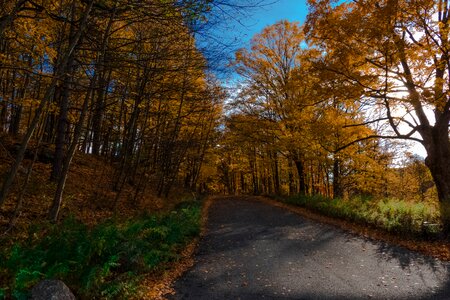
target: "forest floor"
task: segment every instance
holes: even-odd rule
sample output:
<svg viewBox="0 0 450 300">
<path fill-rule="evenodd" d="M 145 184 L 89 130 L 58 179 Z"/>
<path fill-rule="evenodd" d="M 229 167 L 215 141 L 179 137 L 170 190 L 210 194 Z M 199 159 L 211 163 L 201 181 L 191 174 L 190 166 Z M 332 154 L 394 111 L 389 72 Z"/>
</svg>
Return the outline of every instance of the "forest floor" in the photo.
<svg viewBox="0 0 450 300">
<path fill-rule="evenodd" d="M 138 199 L 134 198 L 135 193 L 131 184 L 126 183 L 120 193 L 113 190 L 114 180 L 114 166 L 103 158 L 85 154 L 77 153 L 74 158 L 70 169 L 64 193 L 59 219 L 62 220 L 70 216 L 90 226 L 96 224 L 114 216 L 120 219 L 125 219 L 137 215 L 141 215 L 144 211 L 150 213 L 168 211 L 186 196 L 182 191 L 174 191 L 179 196 L 168 199 L 157 198 L 150 188 Z M 25 190 L 25 195 L 19 217 L 15 223 L 14 228 L 6 235 L 2 234 L 9 227 L 9 223 L 14 211 L 18 196 L 21 191 L 27 169 L 31 162 L 30 154 L 28 154 L 21 168 L 7 200 L 0 208 L 0 239 L 11 242 L 26 238 L 29 226 L 47 222 L 47 214 L 52 202 L 56 184 L 49 180 L 51 172 L 51 157 L 40 156 L 33 166 L 31 179 Z M 0 136 L 0 175 L 6 174 L 13 161 L 14 149 L 18 144 L 18 140 L 14 140 L 8 136 Z M 48 154 L 52 154 L 52 150 L 47 149 Z M 31 144 L 30 149 L 35 145 Z"/>
<path fill-rule="evenodd" d="M 450 263 L 378 239 L 365 237 L 364 234 L 370 236 L 371 232 L 359 232 L 353 228 L 358 234 L 341 228 L 346 226 L 337 224 L 340 228 L 327 224 L 332 222 L 309 215 L 308 219 L 292 211 L 297 209 L 290 207 L 257 197 L 230 197 L 220 197 L 212 203 L 204 236 L 201 240 L 195 258 L 195 264 L 188 272 L 174 283 L 175 294 L 168 295 L 169 299 L 360 299 L 368 298 L 379 299 L 447 299 L 450 292 Z M 318 222 L 310 219 L 315 218 Z"/>
</svg>

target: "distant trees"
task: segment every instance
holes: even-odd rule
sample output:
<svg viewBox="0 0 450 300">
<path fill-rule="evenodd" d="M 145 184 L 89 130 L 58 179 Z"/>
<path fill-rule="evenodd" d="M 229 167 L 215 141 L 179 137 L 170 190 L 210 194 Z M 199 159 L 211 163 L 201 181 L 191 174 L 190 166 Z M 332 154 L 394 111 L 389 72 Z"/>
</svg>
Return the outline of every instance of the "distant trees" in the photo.
<svg viewBox="0 0 450 300">
<path fill-rule="evenodd" d="M 234 64 L 238 73 L 243 77 L 244 81 L 230 107 L 231 114 L 226 123 L 225 140 L 233 152 L 240 153 L 229 158 L 227 165 L 223 160 L 220 170 L 228 190 L 236 191 L 232 187 L 239 186 L 239 190 L 267 193 L 286 193 L 319 194 L 336 197 L 342 197 L 357 190 L 366 191 L 364 184 L 351 174 L 364 171 L 374 175 L 378 170 L 373 167 L 379 163 L 383 155 L 378 143 L 368 141 L 352 144 L 355 140 L 373 132 L 369 127 L 352 126 L 365 120 L 359 103 L 354 101 L 361 97 L 361 89 L 352 87 L 342 82 L 320 64 L 321 54 L 314 49 L 307 49 L 302 27 L 295 23 L 281 21 L 266 28 L 252 39 L 250 50 L 241 49 L 237 52 Z"/>
<path fill-rule="evenodd" d="M 304 174 L 304 164 L 305 148 L 300 139 L 305 136 L 300 133 L 303 129 L 305 121 L 312 116 L 307 108 L 311 100 L 310 95 L 305 93 L 311 93 L 310 89 L 304 87 L 308 79 L 300 74 L 303 34 L 301 27 L 296 23 L 291 23 L 287 21 L 280 21 L 272 26 L 266 27 L 261 33 L 254 36 L 251 42 L 251 50 L 242 49 L 237 52 L 235 62 L 237 73 L 244 77 L 245 81 L 236 101 L 236 106 L 244 113 L 252 117 L 255 124 L 259 123 L 268 130 L 264 138 L 273 148 L 271 155 L 276 162 L 281 150 L 292 159 L 297 168 L 300 192 L 304 193 L 306 188 Z M 279 180 L 275 180 L 275 189 L 279 190 L 278 184 Z M 296 86 L 297 82 L 304 86 Z"/>
</svg>

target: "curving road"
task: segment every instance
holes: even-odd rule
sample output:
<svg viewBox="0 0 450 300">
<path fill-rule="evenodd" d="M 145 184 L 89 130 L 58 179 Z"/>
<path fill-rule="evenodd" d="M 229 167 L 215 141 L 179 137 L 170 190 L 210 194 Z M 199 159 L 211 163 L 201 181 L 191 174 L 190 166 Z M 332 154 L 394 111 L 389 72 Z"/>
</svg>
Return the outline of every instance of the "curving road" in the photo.
<svg viewBox="0 0 450 300">
<path fill-rule="evenodd" d="M 214 201 L 210 209 L 206 234 L 200 243 L 194 267 L 174 284 L 176 294 L 169 296 L 169 299 L 351 299 L 450 299 L 450 264 L 397 247 L 359 237 L 327 225 L 308 220 L 287 210 L 240 197 L 225 197 Z"/>
</svg>

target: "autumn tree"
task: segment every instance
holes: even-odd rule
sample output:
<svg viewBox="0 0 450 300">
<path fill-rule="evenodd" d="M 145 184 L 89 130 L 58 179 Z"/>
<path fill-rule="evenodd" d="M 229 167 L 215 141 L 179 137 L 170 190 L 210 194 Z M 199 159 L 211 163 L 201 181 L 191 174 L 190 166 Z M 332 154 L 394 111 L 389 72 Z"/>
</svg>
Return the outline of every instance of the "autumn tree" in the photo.
<svg viewBox="0 0 450 300">
<path fill-rule="evenodd" d="M 251 41 L 251 50 L 241 49 L 236 53 L 235 64 L 237 73 L 241 75 L 245 81 L 236 102 L 245 112 L 266 123 L 267 128 L 272 128 L 271 144 L 278 144 L 278 148 L 273 155 L 279 155 L 279 151 L 283 150 L 288 152 L 291 159 L 295 162 L 300 180 L 300 190 L 303 194 L 306 190 L 304 163 L 304 146 L 302 122 L 310 116 L 307 110 L 310 100 L 308 93 L 309 89 L 305 88 L 308 83 L 307 77 L 299 76 L 300 72 L 296 70 L 302 65 L 300 59 L 304 51 L 301 44 L 304 40 L 302 29 L 299 24 L 286 21 L 280 21 L 275 24 L 267 27 L 259 34 L 255 35 Z M 294 76 L 294 69 L 297 73 Z"/>
<path fill-rule="evenodd" d="M 365 123 L 386 122 L 390 127 L 390 131 L 382 135 L 368 135 L 367 138 L 378 137 L 413 140 L 422 144 L 427 152 L 426 164 L 430 170 L 437 188 L 441 207 L 442 219 L 448 233 L 450 222 L 450 156 L 449 123 L 450 117 L 449 80 L 448 71 L 450 71 L 448 45 L 449 8 L 447 2 L 439 1 L 373 1 L 369 0 L 338 4 L 330 1 L 310 1 L 311 12 L 308 17 L 307 27 L 309 40 L 334 60 L 329 69 L 341 75 L 343 79 L 361 87 L 365 92 L 365 99 L 373 108 L 372 118 Z"/>
<path fill-rule="evenodd" d="M 261 145 L 262 140 L 269 146 L 265 147 L 276 166 L 273 170 L 276 194 L 279 189 L 278 185 L 280 174 L 279 166 L 284 157 L 288 159 L 287 168 L 290 172 L 290 163 L 296 166 L 300 193 L 320 193 L 342 197 L 341 178 L 341 167 L 346 163 L 344 157 L 349 161 L 351 152 L 357 152 L 363 145 L 345 145 L 355 139 L 373 131 L 366 126 L 360 127 L 352 126 L 363 120 L 361 104 L 355 103 L 361 97 L 362 89 L 343 82 L 332 73 L 321 67 L 322 54 L 317 49 L 307 48 L 301 27 L 296 23 L 281 21 L 266 28 L 252 39 L 250 49 L 238 50 L 234 64 L 237 71 L 244 79 L 241 87 L 231 106 L 231 112 L 247 116 L 233 119 L 250 123 L 245 126 L 235 122 L 230 123 L 248 136 L 253 137 L 254 143 Z M 292 173 L 290 175 L 289 184 L 290 190 L 294 190 Z M 327 186 L 331 180 L 333 184 L 333 193 Z M 333 159 L 331 175 L 329 160 L 330 155 Z M 256 127 L 257 131 L 250 131 Z"/>
</svg>

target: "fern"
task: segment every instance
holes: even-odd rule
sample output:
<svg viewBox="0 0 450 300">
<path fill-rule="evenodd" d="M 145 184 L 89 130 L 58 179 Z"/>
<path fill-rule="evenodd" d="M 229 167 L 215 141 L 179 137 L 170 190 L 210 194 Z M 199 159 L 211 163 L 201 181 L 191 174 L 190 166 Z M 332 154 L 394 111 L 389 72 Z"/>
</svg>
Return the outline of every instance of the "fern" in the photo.
<svg viewBox="0 0 450 300">
<path fill-rule="evenodd" d="M 176 260 L 178 256 L 177 252 L 193 237 L 199 234 L 200 228 L 200 203 L 185 203 L 173 212 L 163 215 L 145 215 L 119 223 L 112 220 L 105 221 L 91 229 L 73 218 L 69 218 L 60 225 L 49 225 L 42 229 L 49 233 L 43 238 L 38 240 L 31 238 L 26 242 L 14 245 L 4 253 L 9 253 L 0 264 L 9 279 L 8 287 L 0 290 L 0 299 L 5 296 L 7 290 L 11 292 L 13 298 L 20 299 L 26 299 L 30 288 L 40 280 L 45 278 L 62 279 L 83 298 L 127 298 L 135 292 L 140 275 L 159 268 L 165 263 Z"/>
<path fill-rule="evenodd" d="M 6 298 L 6 289 L 4 288 L 0 288 L 0 300 L 2 300 Z"/>
</svg>

